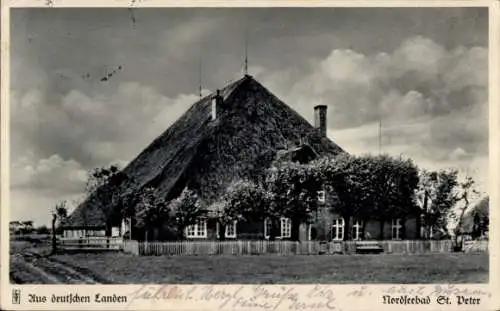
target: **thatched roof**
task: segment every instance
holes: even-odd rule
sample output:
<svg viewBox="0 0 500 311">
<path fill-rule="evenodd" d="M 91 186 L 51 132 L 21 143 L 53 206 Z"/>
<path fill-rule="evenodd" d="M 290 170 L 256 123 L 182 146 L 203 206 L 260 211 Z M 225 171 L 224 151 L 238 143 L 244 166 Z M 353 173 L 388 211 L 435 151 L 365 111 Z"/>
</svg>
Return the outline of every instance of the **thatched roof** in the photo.
<svg viewBox="0 0 500 311">
<path fill-rule="evenodd" d="M 215 121 L 211 120 L 211 103 L 216 94 L 215 92 L 199 100 L 171 126 L 138 155 L 123 171 L 133 179 L 133 183 L 124 187 L 124 192 L 132 191 L 148 186 L 156 187 L 167 199 L 175 198 L 186 186 L 198 192 L 203 199 L 210 203 L 222 193 L 232 181 L 241 178 L 252 178 L 264 172 L 276 158 L 278 151 L 293 149 L 305 142 L 318 156 L 335 155 L 344 151 L 329 139 L 320 135 L 319 131 L 295 111 L 280 100 L 252 77 L 247 75 L 241 79 L 224 87 L 220 93 L 224 99 L 222 105 L 217 107 L 217 117 Z M 86 216 L 86 223 L 95 225 L 105 219 L 102 214 L 84 203 L 72 214 L 65 226 L 75 226 L 81 224 Z"/>
</svg>

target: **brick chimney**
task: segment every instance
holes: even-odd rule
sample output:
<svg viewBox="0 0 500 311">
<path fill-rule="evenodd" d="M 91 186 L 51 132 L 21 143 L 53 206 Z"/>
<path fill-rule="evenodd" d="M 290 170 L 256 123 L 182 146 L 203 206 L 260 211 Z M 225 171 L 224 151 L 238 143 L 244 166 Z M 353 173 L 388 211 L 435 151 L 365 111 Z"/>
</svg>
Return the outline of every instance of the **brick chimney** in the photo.
<svg viewBox="0 0 500 311">
<path fill-rule="evenodd" d="M 327 135 L 327 106 L 325 105 L 318 105 L 314 107 L 314 127 L 318 129 L 319 129 L 320 135 L 324 137 L 328 136 Z"/>
<path fill-rule="evenodd" d="M 213 98 L 212 99 L 212 110 L 211 115 L 212 117 L 212 121 L 215 121 L 217 117 L 217 109 L 221 107 L 223 100 L 222 96 L 220 94 L 220 90 L 217 90 L 217 93 L 215 97 Z"/>
</svg>

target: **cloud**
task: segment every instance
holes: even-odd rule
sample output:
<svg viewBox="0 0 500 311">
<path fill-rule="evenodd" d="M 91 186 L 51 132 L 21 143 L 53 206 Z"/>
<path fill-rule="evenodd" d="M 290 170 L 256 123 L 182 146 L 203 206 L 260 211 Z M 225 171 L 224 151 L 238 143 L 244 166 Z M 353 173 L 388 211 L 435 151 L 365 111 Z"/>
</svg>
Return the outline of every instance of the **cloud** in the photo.
<svg viewBox="0 0 500 311">
<path fill-rule="evenodd" d="M 25 218 L 32 205 L 44 205 L 45 214 L 37 210 L 36 219 L 46 224 L 50 217 L 49 209 L 62 199 L 70 202 L 83 196 L 88 170 L 113 163 L 123 167 L 168 127 L 197 100 L 198 96 L 186 94 L 180 94 L 173 98 L 166 97 L 154 89 L 134 82 L 119 83 L 114 89 L 103 89 L 87 94 L 75 89 L 62 96 L 59 102 L 48 105 L 43 102 L 45 97 L 42 91 L 33 89 L 23 94 L 11 91 L 11 153 L 11 177 L 12 217 Z M 203 90 L 204 95 L 210 91 Z"/>
<path fill-rule="evenodd" d="M 325 58 L 312 60 L 308 70 L 304 72 L 285 70 L 279 73 L 260 72 L 264 84 L 277 87 L 273 91 L 312 122 L 312 106 L 316 104 L 325 104 L 329 105 L 328 124 L 333 133 L 341 133 L 345 129 L 363 128 L 368 125 L 378 133 L 376 124 L 380 119 L 383 124 L 383 138 L 385 144 L 406 146 L 408 150 L 412 145 L 417 154 L 425 155 L 434 160 L 441 160 L 449 157 L 454 150 L 461 149 L 465 152 L 461 157 L 471 158 L 475 156 L 487 154 L 488 129 L 488 91 L 488 53 L 485 47 L 468 47 L 460 46 L 448 49 L 428 38 L 420 36 L 414 36 L 406 39 L 391 52 L 383 53 L 364 54 L 348 49 L 333 49 Z M 344 148 L 353 145 L 357 148 L 356 143 L 348 140 Z M 365 150 L 369 150 L 368 145 L 363 140 Z M 373 139 L 378 143 L 378 137 L 369 137 Z"/>
<path fill-rule="evenodd" d="M 427 38 L 417 36 L 406 39 L 392 52 L 367 55 L 348 49 L 336 49 L 331 51 L 327 57 L 311 63 L 308 71 L 292 73 L 287 70 L 281 74 L 285 81 L 289 81 L 288 86 L 274 80 L 282 80 L 274 72 L 263 76 L 264 81 L 281 86 L 277 91 L 290 104 L 305 115 L 310 115 L 311 103 L 321 103 L 330 105 L 329 119 L 333 127 L 338 128 L 353 127 L 382 118 L 392 119 L 411 118 L 416 114 L 421 115 L 439 116 L 466 107 L 481 104 L 487 100 L 488 55 L 487 49 L 482 47 L 459 47 L 449 50 Z"/>
<path fill-rule="evenodd" d="M 87 177 L 87 173 L 79 163 L 71 159 L 67 160 L 62 159 L 59 155 L 55 154 L 48 158 L 37 160 L 27 157 L 22 157 L 14 161 L 11 170 L 11 187 L 15 190 L 23 189 L 40 191 L 49 194 L 70 194 L 81 193 L 84 189 L 85 182 Z"/>
<path fill-rule="evenodd" d="M 461 180 L 466 175 L 472 176 L 476 184 L 478 190 L 484 194 L 488 192 L 489 168 L 488 153 L 474 154 L 462 147 L 450 148 L 427 148 L 424 142 L 428 139 L 432 139 L 429 128 L 429 120 L 422 119 L 413 122 L 383 130 L 386 132 L 391 132 L 391 135 L 383 135 L 381 152 L 395 156 L 401 156 L 405 158 L 411 158 L 419 167 L 431 170 L 452 169 L 458 169 Z M 357 128 L 337 130 L 328 129 L 328 137 L 337 142 L 351 154 L 360 155 L 371 153 L 376 155 L 379 151 L 378 138 L 378 124 L 370 123 Z M 444 120 L 437 120 L 436 123 Z M 458 142 L 456 146 L 461 146 Z"/>
<path fill-rule="evenodd" d="M 204 41 L 211 37 L 211 33 L 217 30 L 218 26 L 220 26 L 220 21 L 217 19 L 197 16 L 195 18 L 188 20 L 176 25 L 170 29 L 167 30 L 163 35 L 163 49 L 165 53 L 170 58 L 178 59 L 184 57 L 186 53 L 189 53 L 189 47 Z M 201 53 L 201 51 L 191 51 L 194 52 Z"/>
<path fill-rule="evenodd" d="M 449 159 L 453 161 L 456 161 L 467 158 L 467 152 L 463 149 L 459 147 L 459 148 L 454 149 L 449 155 Z"/>
<path fill-rule="evenodd" d="M 128 161 L 173 123 L 198 97 L 194 95 L 180 94 L 174 98 L 168 98 L 152 88 L 133 82 L 120 83 L 116 88 L 104 89 L 88 94 L 73 89 L 61 97 L 61 102 L 45 106 L 41 101 L 43 97 L 39 91 L 34 90 L 22 95 L 13 92 L 11 103 L 14 108 L 11 112 L 13 127 L 17 130 L 12 132 L 12 146 L 17 151 L 24 151 L 36 146 L 35 155 L 39 157 L 47 157 L 56 152 L 64 159 L 73 158 L 87 169 L 119 161 Z"/>
</svg>

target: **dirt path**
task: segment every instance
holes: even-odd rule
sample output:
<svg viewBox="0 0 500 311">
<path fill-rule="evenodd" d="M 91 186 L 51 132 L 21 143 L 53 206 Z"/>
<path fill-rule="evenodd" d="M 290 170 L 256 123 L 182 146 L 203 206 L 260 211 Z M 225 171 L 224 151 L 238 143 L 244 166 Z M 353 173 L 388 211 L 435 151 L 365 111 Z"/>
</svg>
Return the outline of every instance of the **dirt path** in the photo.
<svg viewBox="0 0 500 311">
<path fill-rule="evenodd" d="M 49 256 L 40 254 L 30 251 L 23 251 L 11 256 L 10 272 L 11 282 L 16 283 L 58 284 L 101 284 L 93 278 L 78 271 L 62 262 L 54 260 Z"/>
</svg>

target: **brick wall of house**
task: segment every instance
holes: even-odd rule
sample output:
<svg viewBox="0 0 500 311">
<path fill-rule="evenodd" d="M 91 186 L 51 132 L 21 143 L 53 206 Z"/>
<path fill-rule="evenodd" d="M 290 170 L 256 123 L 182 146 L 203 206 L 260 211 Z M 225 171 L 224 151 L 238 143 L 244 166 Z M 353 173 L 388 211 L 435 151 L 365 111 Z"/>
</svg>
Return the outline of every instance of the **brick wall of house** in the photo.
<svg viewBox="0 0 500 311">
<path fill-rule="evenodd" d="M 335 202 L 335 197 L 327 193 L 325 196 L 325 202 L 319 203 L 318 210 L 314 213 L 311 226 L 311 239 L 329 241 L 335 237 L 335 231 L 333 227 L 336 219 L 341 216 L 331 212 L 331 207 Z M 236 239 L 251 240 L 260 240 L 265 238 L 264 233 L 264 222 L 239 222 L 236 229 L 237 233 Z M 401 227 L 400 238 L 409 239 L 416 239 L 418 236 L 417 220 L 414 218 L 405 220 L 405 225 Z M 366 222 L 365 231 L 365 240 L 376 240 L 381 238 L 380 233 L 381 226 L 379 220 L 370 220 Z M 217 240 L 217 222 L 214 218 L 207 221 L 207 240 Z M 392 219 L 385 222 L 383 229 L 383 239 L 388 240 L 393 239 Z M 299 231 L 299 239 L 304 241 L 309 239 L 309 224 L 301 224 Z M 356 221 L 352 218 L 350 224 L 345 223 L 349 228 L 351 238 L 354 238 L 354 231 L 353 224 Z M 221 234 L 224 234 L 220 228 Z M 278 232 L 281 232 L 280 227 Z"/>
<path fill-rule="evenodd" d="M 405 225 L 401 229 L 401 237 L 404 237 L 404 239 L 418 239 L 417 224 L 417 220 L 414 218 L 410 218 L 405 221 Z M 380 222 L 376 220 L 371 220 L 367 222 L 365 230 L 365 239 L 370 240 L 374 240 L 379 239 L 380 235 Z M 393 239 L 392 232 L 392 221 L 386 221 L 384 225 L 384 232 L 383 239 L 389 240 Z"/>
<path fill-rule="evenodd" d="M 207 219 L 207 239 L 210 240 L 216 240 L 217 238 L 217 220 L 215 219 Z"/>
<path fill-rule="evenodd" d="M 237 224 L 237 238 L 242 239 L 251 239 L 249 240 L 258 239 L 263 239 L 264 237 L 264 224 L 261 220 L 260 222 L 241 222 Z"/>
<path fill-rule="evenodd" d="M 379 221 L 369 220 L 371 221 L 367 221 L 365 228 L 365 239 L 368 240 L 373 240 L 378 239 L 380 232 L 380 226 Z"/>
<path fill-rule="evenodd" d="M 320 204 L 317 211 L 313 217 L 313 231 L 317 232 L 315 240 L 331 240 L 335 234 L 333 227 L 335 220 L 340 216 L 330 212 L 332 204 L 335 204 L 335 196 L 326 192 L 325 197 L 325 202 Z M 418 235 L 417 221 L 414 217 L 406 220 L 404 225 L 401 229 L 401 237 L 408 239 L 416 239 Z M 380 222 L 377 220 L 370 220 L 366 222 L 365 233 L 365 239 L 372 240 L 380 239 Z M 383 230 L 383 239 L 393 239 L 392 220 L 390 220 L 385 222 Z M 353 230 L 352 226 L 355 220 L 351 218 L 351 223 L 344 225 L 349 225 L 349 229 L 352 237 L 353 233 Z"/>
</svg>

